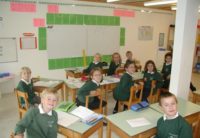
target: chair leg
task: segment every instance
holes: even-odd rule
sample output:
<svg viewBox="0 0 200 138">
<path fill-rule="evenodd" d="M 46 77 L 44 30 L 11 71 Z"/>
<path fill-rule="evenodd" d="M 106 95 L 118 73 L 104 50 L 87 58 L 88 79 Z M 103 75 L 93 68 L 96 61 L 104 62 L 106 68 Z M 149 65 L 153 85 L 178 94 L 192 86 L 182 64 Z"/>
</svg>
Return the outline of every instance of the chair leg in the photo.
<svg viewBox="0 0 200 138">
<path fill-rule="evenodd" d="M 121 103 L 122 102 L 118 101 L 118 112 L 122 111 L 121 110 Z"/>
</svg>

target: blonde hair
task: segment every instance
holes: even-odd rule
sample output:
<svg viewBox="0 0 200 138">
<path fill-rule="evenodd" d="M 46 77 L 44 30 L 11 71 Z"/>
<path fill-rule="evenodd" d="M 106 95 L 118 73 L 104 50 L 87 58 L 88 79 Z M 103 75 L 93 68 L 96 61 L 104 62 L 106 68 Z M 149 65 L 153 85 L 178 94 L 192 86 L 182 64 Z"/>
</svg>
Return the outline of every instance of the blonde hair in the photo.
<svg viewBox="0 0 200 138">
<path fill-rule="evenodd" d="M 31 73 L 31 69 L 29 67 L 25 66 L 21 68 L 20 75 L 24 72 L 26 72 Z"/>
<path fill-rule="evenodd" d="M 43 90 L 40 96 L 42 97 L 40 98 L 45 98 L 49 95 L 54 95 L 58 101 L 58 94 L 52 89 L 47 88 Z"/>
</svg>

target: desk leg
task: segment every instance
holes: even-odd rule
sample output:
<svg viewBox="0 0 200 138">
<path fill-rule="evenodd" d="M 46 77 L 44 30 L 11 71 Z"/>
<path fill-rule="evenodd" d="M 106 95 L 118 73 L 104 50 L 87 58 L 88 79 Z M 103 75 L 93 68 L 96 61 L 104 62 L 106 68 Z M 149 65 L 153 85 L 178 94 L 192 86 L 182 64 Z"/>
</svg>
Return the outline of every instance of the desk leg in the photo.
<svg viewBox="0 0 200 138">
<path fill-rule="evenodd" d="M 69 100 L 68 99 L 68 93 L 66 93 L 66 87 L 65 83 L 63 83 L 62 88 L 64 100 L 65 101 Z"/>
<path fill-rule="evenodd" d="M 107 121 L 107 136 L 105 137 L 110 138 L 111 138 L 111 125 L 110 121 Z"/>
<path fill-rule="evenodd" d="M 98 138 L 103 138 L 103 127 L 100 127 L 98 131 Z"/>
</svg>

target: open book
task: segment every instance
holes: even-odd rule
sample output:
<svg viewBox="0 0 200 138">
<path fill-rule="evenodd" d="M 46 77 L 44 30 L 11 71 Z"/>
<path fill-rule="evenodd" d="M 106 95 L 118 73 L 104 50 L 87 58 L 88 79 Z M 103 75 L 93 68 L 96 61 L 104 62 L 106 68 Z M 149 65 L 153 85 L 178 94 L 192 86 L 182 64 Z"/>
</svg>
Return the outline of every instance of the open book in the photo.
<svg viewBox="0 0 200 138">
<path fill-rule="evenodd" d="M 103 117 L 101 114 L 98 114 L 87 108 L 82 106 L 80 106 L 78 107 L 72 111 L 71 110 L 71 114 L 72 114 L 80 118 L 81 118 L 82 122 L 87 123 L 85 124 L 91 125 L 104 118 Z"/>
</svg>

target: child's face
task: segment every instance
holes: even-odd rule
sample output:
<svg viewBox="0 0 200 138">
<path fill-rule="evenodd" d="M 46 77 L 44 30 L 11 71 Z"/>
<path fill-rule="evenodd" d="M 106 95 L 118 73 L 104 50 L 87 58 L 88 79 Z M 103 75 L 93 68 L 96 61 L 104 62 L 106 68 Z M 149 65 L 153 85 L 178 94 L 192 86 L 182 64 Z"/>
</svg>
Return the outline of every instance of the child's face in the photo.
<svg viewBox="0 0 200 138">
<path fill-rule="evenodd" d="M 149 72 L 153 72 L 154 68 L 153 64 L 149 63 L 147 66 L 147 68 Z"/>
<path fill-rule="evenodd" d="M 117 54 L 116 53 L 113 57 L 114 62 L 118 63 L 120 60 L 120 56 Z"/>
<path fill-rule="evenodd" d="M 126 55 L 127 59 L 133 60 L 132 59 L 132 53 L 127 53 Z"/>
<path fill-rule="evenodd" d="M 26 70 L 27 71 L 22 71 L 21 74 L 21 78 L 27 81 L 28 83 L 30 80 L 31 76 L 31 72 Z"/>
<path fill-rule="evenodd" d="M 41 103 L 43 107 L 45 110 L 45 111 L 49 111 L 48 112 L 52 110 L 54 110 L 52 109 L 56 106 L 57 102 L 57 97 L 53 94 L 48 94 L 46 97 L 42 98 L 41 99 Z"/>
<path fill-rule="evenodd" d="M 134 64 L 130 64 L 128 67 L 127 69 L 126 67 L 126 71 L 131 74 L 133 74 L 134 73 L 136 69 L 135 70 L 135 65 Z"/>
<path fill-rule="evenodd" d="M 102 79 L 102 75 L 100 71 L 94 71 L 94 73 L 93 73 L 91 78 L 93 79 L 91 80 L 94 80 L 99 83 L 100 83 Z"/>
<path fill-rule="evenodd" d="M 101 60 L 101 56 L 99 55 L 95 55 L 94 58 L 94 62 L 100 62 Z"/>
<path fill-rule="evenodd" d="M 163 111 L 168 117 L 172 117 L 176 115 L 177 111 L 177 104 L 175 99 L 172 95 L 171 97 L 169 97 L 161 99 L 161 107 Z"/>
<path fill-rule="evenodd" d="M 166 60 L 166 63 L 171 63 L 172 61 L 172 57 L 171 56 L 167 56 L 165 60 Z"/>
</svg>

